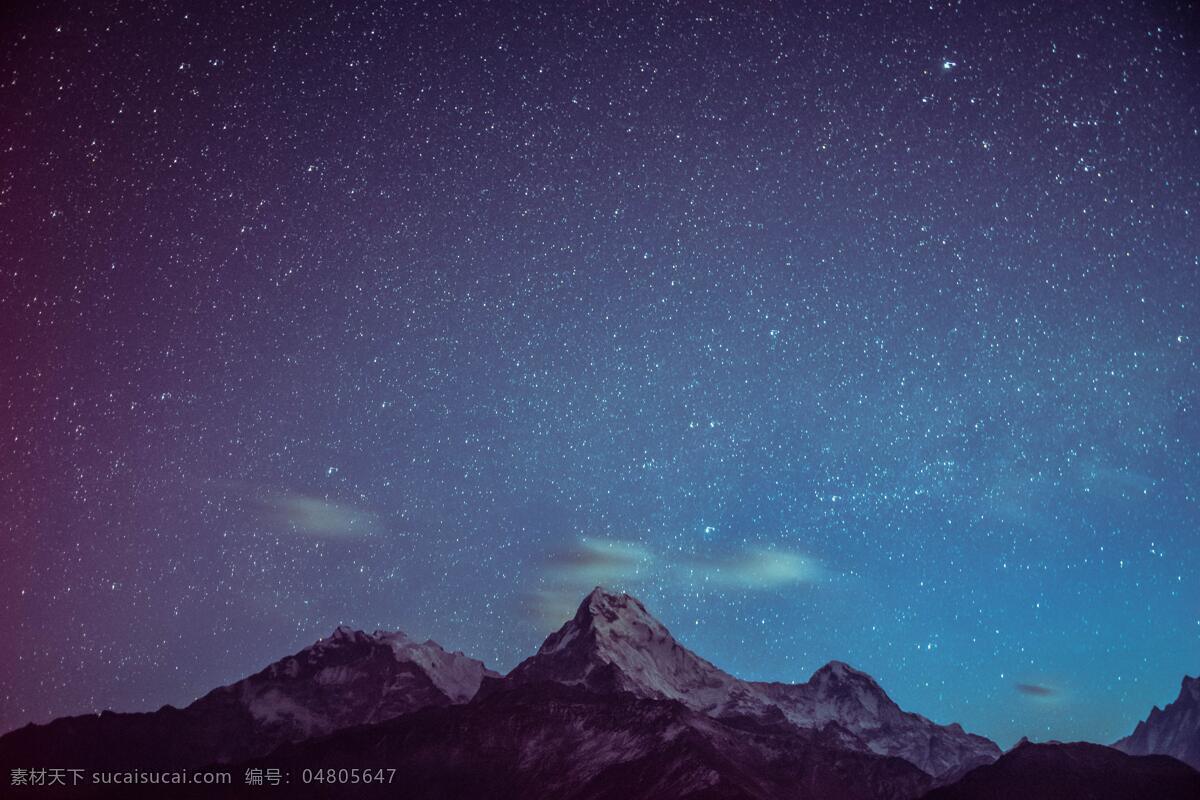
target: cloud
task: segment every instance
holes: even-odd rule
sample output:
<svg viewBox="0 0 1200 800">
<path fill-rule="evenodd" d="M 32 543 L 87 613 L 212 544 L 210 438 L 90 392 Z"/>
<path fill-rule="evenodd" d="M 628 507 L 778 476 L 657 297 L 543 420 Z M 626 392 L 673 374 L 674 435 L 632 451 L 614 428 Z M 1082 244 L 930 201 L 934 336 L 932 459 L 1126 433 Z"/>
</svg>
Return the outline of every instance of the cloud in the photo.
<svg viewBox="0 0 1200 800">
<path fill-rule="evenodd" d="M 654 554 L 639 543 L 622 540 L 603 540 L 584 538 L 570 548 L 553 552 L 547 559 L 549 577 L 555 581 L 579 588 L 589 589 L 594 586 L 628 582 L 643 577 L 642 573 L 656 561 Z"/>
<path fill-rule="evenodd" d="M 624 540 L 583 538 L 569 548 L 553 552 L 547 559 L 546 576 L 552 584 L 586 590 L 598 585 L 620 585 L 633 583 L 653 577 L 659 583 L 676 583 L 693 588 L 704 585 L 727 589 L 757 590 L 818 581 L 824 573 L 817 560 L 792 551 L 760 548 L 719 555 L 678 557 L 663 556 L 636 542 Z"/>
<path fill-rule="evenodd" d="M 798 553 L 784 550 L 753 549 L 743 552 L 721 557 L 708 557 L 684 561 L 682 565 L 688 573 L 688 582 L 692 584 L 705 584 L 734 589 L 757 590 L 771 589 L 789 585 L 815 582 L 821 579 L 824 571 L 816 560 Z"/>
<path fill-rule="evenodd" d="M 554 551 L 546 557 L 540 577 L 542 587 L 523 596 L 523 611 L 540 625 L 556 626 L 572 616 L 581 598 L 595 586 L 635 592 L 651 581 L 657 591 L 670 591 L 675 588 L 739 591 L 760 591 L 817 582 L 825 573 L 818 560 L 796 552 L 779 549 L 754 548 L 727 554 L 698 557 L 659 553 L 636 541 L 619 539 L 581 538 L 565 547 Z"/>
<path fill-rule="evenodd" d="M 1058 690 L 1052 687 L 1038 684 L 1016 683 L 1014 687 L 1020 693 L 1030 696 L 1042 698 L 1052 697 L 1058 695 Z"/>
<path fill-rule="evenodd" d="M 595 586 L 631 590 L 640 582 L 649 577 L 656 561 L 654 553 L 640 543 L 618 539 L 581 538 L 565 547 L 552 551 L 546 556 L 541 575 L 543 587 L 523 594 L 521 611 L 542 628 L 555 628 L 573 616 L 582 598 Z"/>
<path fill-rule="evenodd" d="M 1150 476 L 1127 469 L 1107 466 L 1096 463 L 1082 469 L 1081 481 L 1085 491 L 1102 493 L 1109 496 L 1130 497 L 1147 496 L 1156 485 L 1155 480 Z"/>
<path fill-rule="evenodd" d="M 522 612 L 542 629 L 551 630 L 560 626 L 573 617 L 585 594 L 577 589 L 542 589 L 529 592 L 522 596 Z"/>
<path fill-rule="evenodd" d="M 313 537 L 332 538 L 355 538 L 371 535 L 379 529 L 379 520 L 375 514 L 351 505 L 335 502 L 324 498 L 292 493 L 268 493 L 254 497 L 254 503 L 258 510 L 270 520 L 296 533 Z"/>
</svg>

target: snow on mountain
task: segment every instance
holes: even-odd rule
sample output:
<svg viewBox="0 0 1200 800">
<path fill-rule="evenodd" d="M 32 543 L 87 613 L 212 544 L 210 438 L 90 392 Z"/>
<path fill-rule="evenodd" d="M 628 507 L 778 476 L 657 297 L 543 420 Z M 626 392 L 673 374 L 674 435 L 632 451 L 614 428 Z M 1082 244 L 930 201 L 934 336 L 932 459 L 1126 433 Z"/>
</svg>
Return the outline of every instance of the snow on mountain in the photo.
<svg viewBox="0 0 1200 800">
<path fill-rule="evenodd" d="M 1138 723 L 1131 735 L 1116 742 L 1113 747 L 1131 755 L 1159 754 L 1172 756 L 1200 770 L 1200 677 L 1184 676 L 1178 698 L 1163 709 L 1154 706 L 1147 719 Z"/>
<path fill-rule="evenodd" d="M 973 767 L 993 761 L 1001 754 L 998 747 L 987 739 L 965 733 L 959 725 L 942 726 L 900 709 L 870 676 L 836 660 L 821 668 L 804 684 L 746 682 L 727 673 L 678 644 L 668 630 L 635 598 L 597 588 L 585 598 L 574 617 L 546 640 L 537 654 L 518 665 L 504 680 L 512 684 L 552 681 L 603 692 L 626 691 L 646 698 L 678 700 L 690 708 L 720 718 L 746 717 L 771 718 L 780 715 L 797 728 L 824 731 L 841 745 L 864 752 L 901 757 L 939 779 L 951 779 Z"/>
<path fill-rule="evenodd" d="M 987 738 L 967 733 L 956 722 L 943 727 L 922 716 L 902 710 L 870 676 L 841 662 L 834 661 L 817 670 L 806 684 L 754 684 L 792 722 L 801 727 L 842 729 L 857 738 L 870 752 L 904 758 L 940 780 L 953 779 L 974 767 L 994 761 L 1000 754 L 999 748 Z"/>
<path fill-rule="evenodd" d="M 183 767 L 255 757 L 283 743 L 326 734 L 343 728 L 387 720 L 420 709 L 465 703 L 474 695 L 485 677 L 500 677 L 463 653 L 449 653 L 433 641 L 417 642 L 398 632 L 377 631 L 373 635 L 340 626 L 328 637 L 233 684 L 213 690 L 183 709 L 166 706 L 153 713 L 111 713 L 63 718 L 44 725 L 29 725 L 0 738 L 0 755 L 36 754 L 39 763 L 58 753 L 87 761 L 91 766 L 120 765 L 133 758 L 138 764 Z"/>
<path fill-rule="evenodd" d="M 627 691 L 643 697 L 679 700 L 691 708 L 715 715 L 725 710 L 742 686 L 741 682 L 678 644 L 663 625 L 646 611 L 640 601 L 628 595 L 614 595 L 597 588 L 582 603 L 574 618 L 547 639 L 537 653 L 517 666 L 504 680 L 514 683 L 527 683 L 545 680 L 604 692 Z"/>
<path fill-rule="evenodd" d="M 366 638 L 385 644 L 390 647 L 397 661 L 412 663 L 420 667 L 436 686 L 454 703 L 468 702 L 477 691 L 484 676 L 498 677 L 498 673 L 488 670 L 481 661 L 466 656 L 461 652 L 448 652 L 431 639 L 419 643 L 400 631 L 377 631 Z M 367 636 L 360 631 L 351 631 L 343 625 L 337 629 L 332 637 Z"/>
<path fill-rule="evenodd" d="M 907 761 L 833 747 L 818 735 L 789 726 L 782 730 L 731 725 L 676 702 L 643 698 L 628 693 L 604 694 L 542 680 L 531 684 L 500 686 L 467 704 L 425 709 L 379 724 L 352 728 L 277 750 L 265 758 L 233 767 L 235 772 L 250 768 L 276 767 L 295 775 L 315 765 L 360 763 L 366 757 L 395 770 L 394 783 L 356 784 L 351 795 L 356 798 L 404 798 L 408 800 L 582 800 L 779 800 L 802 797 L 811 800 L 914 800 L 932 786 L 932 778 Z M 288 797 L 330 798 L 329 785 L 292 783 Z"/>
<path fill-rule="evenodd" d="M 497 676 L 478 661 L 459 653 L 449 653 L 434 641 L 416 642 L 401 632 L 377 631 L 371 634 L 340 626 L 328 637 L 246 679 L 213 692 L 192 706 L 204 704 L 209 698 L 232 694 L 258 720 L 278 728 L 279 739 L 294 740 L 324 733 L 346 726 L 380 721 L 427 706 L 467 702 L 474 695 L 485 675 Z"/>
</svg>

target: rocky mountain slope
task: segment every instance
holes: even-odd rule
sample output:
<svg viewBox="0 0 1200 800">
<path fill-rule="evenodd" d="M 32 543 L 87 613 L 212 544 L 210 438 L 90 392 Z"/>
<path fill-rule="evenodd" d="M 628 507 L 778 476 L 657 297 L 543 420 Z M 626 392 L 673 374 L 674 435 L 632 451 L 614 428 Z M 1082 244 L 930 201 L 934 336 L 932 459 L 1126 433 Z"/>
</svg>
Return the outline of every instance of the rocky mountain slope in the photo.
<svg viewBox="0 0 1200 800">
<path fill-rule="evenodd" d="M 366 633 L 339 627 L 331 636 L 236 683 L 213 690 L 182 710 L 169 706 L 150 713 L 104 713 L 58 719 L 46 725 L 30 725 L 0 737 L 0 763 L 7 765 L 63 765 L 93 768 L 136 766 L 177 769 L 250 758 L 267 752 L 284 743 L 326 734 L 345 727 L 382 721 L 426 707 L 448 706 L 471 699 L 485 676 L 498 677 L 480 662 L 458 653 L 448 653 L 433 641 L 415 642 L 399 632 Z"/>
<path fill-rule="evenodd" d="M 760 721 L 781 720 L 802 729 L 824 731 L 846 749 L 903 758 L 941 781 L 953 779 L 972 767 L 991 762 L 1001 754 L 999 748 L 987 739 L 966 733 L 957 725 L 942 726 L 900 709 L 871 677 L 840 662 L 830 662 L 803 684 L 759 683 L 737 679 L 678 644 L 668 630 L 634 597 L 596 589 L 583 601 L 574 617 L 547 639 L 536 654 L 519 665 L 503 679 L 506 685 L 550 681 L 603 693 L 628 692 L 643 698 L 676 700 L 691 709 L 718 718 L 752 718 Z M 493 691 L 489 682 L 483 692 Z"/>
<path fill-rule="evenodd" d="M 1190 677 L 1184 676 L 1178 698 L 1163 709 L 1153 707 L 1147 719 L 1138 723 L 1131 735 L 1114 743 L 1113 747 L 1131 755 L 1145 755 L 1154 754 L 1169 755 L 1200 770 L 1200 677 Z"/>
<path fill-rule="evenodd" d="M 292 776 L 288 797 L 337 797 L 336 787 L 296 784 L 304 769 L 381 764 L 396 770 L 389 784 L 352 786 L 354 797 L 402 797 L 408 800 L 522 800 L 535 797 L 544 800 L 773 800 L 784 798 L 819 800 L 912 800 L 932 785 L 930 777 L 902 759 L 845 750 L 819 733 L 786 727 L 756 726 L 746 719 L 736 726 L 690 709 L 678 701 L 645 699 L 628 693 L 601 694 L 551 681 L 501 685 L 467 705 L 425 709 L 384 723 L 345 730 L 327 737 L 291 745 L 236 769 L 276 768 Z"/>
</svg>

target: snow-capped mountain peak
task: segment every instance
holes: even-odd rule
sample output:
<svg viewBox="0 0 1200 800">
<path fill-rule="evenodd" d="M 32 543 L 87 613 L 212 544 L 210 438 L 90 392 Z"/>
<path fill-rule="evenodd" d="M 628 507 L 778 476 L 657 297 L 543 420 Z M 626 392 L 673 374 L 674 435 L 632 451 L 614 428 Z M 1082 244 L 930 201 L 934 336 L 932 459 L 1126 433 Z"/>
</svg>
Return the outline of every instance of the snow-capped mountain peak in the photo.
<svg viewBox="0 0 1200 800">
<path fill-rule="evenodd" d="M 810 682 L 820 679 L 838 680 L 857 679 L 864 679 L 874 682 L 868 674 L 854 668 L 845 662 L 833 660 L 817 670 L 810 679 Z"/>
<path fill-rule="evenodd" d="M 536 655 L 523 662 L 506 677 L 506 681 L 515 684 L 545 681 L 581 686 L 598 691 L 625 691 L 647 698 L 681 700 L 694 709 L 711 711 L 727 700 L 738 681 L 677 643 L 667 628 L 650 614 L 639 600 L 627 594 L 616 594 L 597 587 L 582 602 L 573 618 L 548 637 Z"/>
<path fill-rule="evenodd" d="M 478 661 L 459 653 L 448 653 L 434 641 L 416 642 L 400 631 L 377 631 L 371 634 L 340 624 L 332 633 L 294 655 L 273 663 L 261 672 L 211 694 L 229 694 L 257 720 L 286 732 L 287 738 L 322 733 L 349 725 L 386 719 L 424 706 L 466 703 L 475 694 L 485 676 L 499 677 Z"/>
<path fill-rule="evenodd" d="M 388 645 L 397 660 L 411 662 L 420 667 L 437 687 L 454 703 L 465 703 L 473 697 L 485 676 L 498 678 L 499 674 L 487 669 L 482 662 L 466 656 L 461 652 L 448 652 L 431 639 L 421 643 L 411 639 L 401 632 L 376 631 L 373 638 Z"/>
<path fill-rule="evenodd" d="M 797 685 L 789 695 L 795 703 L 793 715 L 819 723 L 852 719 L 874 727 L 882 725 L 886 717 L 903 713 L 871 676 L 840 661 L 832 661 L 813 673 L 806 684 Z"/>
<path fill-rule="evenodd" d="M 329 636 L 319 640 L 305 652 L 308 662 L 340 649 L 352 646 L 384 646 L 389 648 L 396 662 L 412 664 L 419 668 L 452 703 L 465 703 L 473 697 L 485 676 L 498 678 L 499 674 L 487 669 L 482 662 L 466 656 L 461 652 L 448 652 L 433 640 L 418 642 L 400 631 L 377 630 L 371 634 L 340 624 Z M 281 664 L 290 661 L 286 659 Z"/>
<path fill-rule="evenodd" d="M 416 642 L 400 632 L 377 631 L 373 635 L 341 625 L 328 636 L 250 676 L 210 692 L 183 709 L 166 707 L 150 714 L 109 714 L 60 719 L 47 726 L 32 726 L 21 733 L 19 746 L 40 754 L 69 753 L 83 742 L 104 742 L 113 739 L 134 742 L 144 762 L 178 767 L 237 760 L 264 754 L 280 744 L 327 734 L 345 728 L 386 721 L 416 710 L 462 704 L 473 697 L 485 676 L 500 677 L 481 663 L 460 653 L 449 653 L 434 641 Z M 171 738 L 159 735 L 164 728 L 172 731 Z"/>
<path fill-rule="evenodd" d="M 318 641 L 336 641 L 351 640 L 356 638 L 356 634 L 361 635 L 365 635 L 363 631 L 358 631 L 346 625 L 338 625 L 327 639 Z"/>
<path fill-rule="evenodd" d="M 652 616 L 637 598 L 596 588 L 584 599 L 573 618 L 548 637 L 536 655 L 521 663 L 503 680 L 511 686 L 544 681 L 580 686 L 598 692 L 624 691 L 646 698 L 676 700 L 696 711 L 716 717 L 782 718 L 798 728 L 814 730 L 834 727 L 836 737 L 859 750 L 903 757 L 938 778 L 997 758 L 1000 750 L 990 741 L 900 710 L 871 676 L 839 661 L 830 661 L 803 684 L 753 683 L 730 675 L 679 644 L 664 625 Z"/>
<path fill-rule="evenodd" d="M 852 667 L 844 662 L 835 660 L 818 669 L 809 679 L 808 684 L 816 688 L 828 691 L 835 691 L 841 689 L 862 689 L 883 692 L 876 681 L 868 674 Z"/>
<path fill-rule="evenodd" d="M 650 639 L 665 637 L 670 635 L 664 626 L 651 616 L 637 599 L 627 594 L 613 594 L 597 586 L 581 603 L 574 617 L 559 630 L 546 639 L 538 654 L 547 655 L 560 651 L 590 633 L 595 634 L 598 642 L 604 642 L 614 646 L 619 642 L 635 642 L 643 638 Z"/>
</svg>

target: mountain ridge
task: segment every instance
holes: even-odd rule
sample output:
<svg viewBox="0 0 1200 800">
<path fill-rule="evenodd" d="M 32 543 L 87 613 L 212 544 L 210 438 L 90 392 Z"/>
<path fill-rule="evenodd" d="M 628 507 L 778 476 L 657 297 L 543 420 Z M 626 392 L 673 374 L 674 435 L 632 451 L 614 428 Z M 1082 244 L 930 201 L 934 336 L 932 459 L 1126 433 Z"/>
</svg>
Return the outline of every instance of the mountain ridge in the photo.
<svg viewBox="0 0 1200 800">
<path fill-rule="evenodd" d="M 397 768 L 400 787 L 359 787 L 364 796 L 403 796 L 412 800 L 460 800 L 483 797 L 500 800 L 523 798 L 610 800 L 778 800 L 803 789 L 806 797 L 845 800 L 913 800 L 933 784 L 930 776 L 903 759 L 846 750 L 812 732 L 746 724 L 736 726 L 686 707 L 680 701 L 648 699 L 623 691 L 605 694 L 552 681 L 534 681 L 504 684 L 464 705 L 428 708 L 381 724 L 343 730 L 323 739 L 287 745 L 266 758 L 241 765 L 248 768 L 274 766 L 293 771 L 345 763 L 366 753 Z M 314 788 L 302 788 L 297 797 L 329 796 Z"/>
<path fill-rule="evenodd" d="M 1008 800 L 1015 797 L 1024 800 L 1129 800 L 1133 798 L 1153 798 L 1157 800 L 1194 800 L 1200 796 L 1200 772 L 1168 756 L 1132 756 L 1103 745 L 1081 742 L 1066 743 L 1058 742 L 1035 743 L 1024 739 L 994 762 L 974 768 L 954 784 L 934 788 L 921 800 Z"/>
<path fill-rule="evenodd" d="M 1131 734 L 1115 742 L 1112 746 L 1130 755 L 1147 755 L 1156 754 L 1172 756 L 1200 771 L 1200 677 L 1186 676 L 1182 678 L 1179 694 L 1176 700 L 1161 709 L 1155 704 L 1145 720 L 1139 721 Z"/>
<path fill-rule="evenodd" d="M 59 718 L 45 724 L 30 724 L 0 736 L 0 758 L 6 763 L 40 763 L 57 755 L 90 754 L 93 767 L 119 767 L 128 763 L 179 768 L 241 760 L 262 754 L 281 744 L 326 734 L 345 727 L 382 721 L 425 707 L 451 705 L 469 700 L 485 677 L 499 677 L 480 662 L 459 653 L 449 653 L 433 642 L 418 643 L 397 630 L 369 634 L 340 625 L 331 635 L 234 683 L 215 688 L 183 708 L 166 705 L 156 711 L 127 713 L 110 711 Z"/>
<path fill-rule="evenodd" d="M 586 596 L 573 617 L 546 638 L 537 653 L 521 662 L 501 680 L 505 683 L 518 684 L 549 680 L 604 693 L 626 691 L 645 698 L 677 700 L 691 709 L 718 718 L 772 718 L 779 714 L 796 728 L 812 730 L 831 728 L 848 749 L 903 758 L 941 780 L 951 780 L 971 768 L 999 757 L 1000 749 L 986 738 L 966 733 L 959 724 L 940 726 L 926 718 L 900 709 L 872 677 L 840 661 L 832 661 L 817 670 L 806 684 L 755 682 L 738 679 L 679 644 L 667 629 L 636 598 L 597 587 Z M 499 684 L 488 681 L 482 692 L 489 693 Z"/>
</svg>

